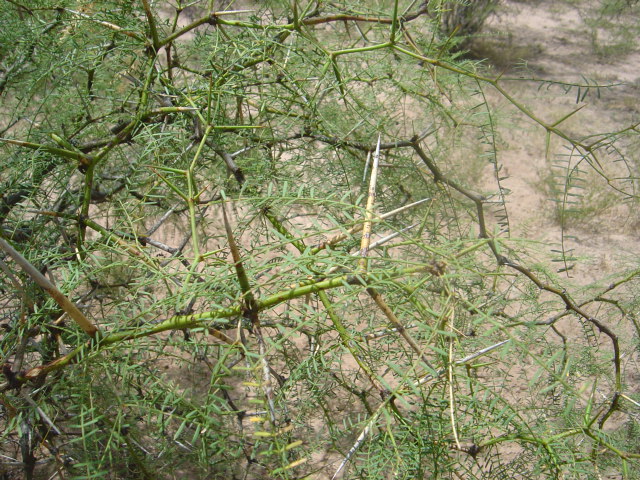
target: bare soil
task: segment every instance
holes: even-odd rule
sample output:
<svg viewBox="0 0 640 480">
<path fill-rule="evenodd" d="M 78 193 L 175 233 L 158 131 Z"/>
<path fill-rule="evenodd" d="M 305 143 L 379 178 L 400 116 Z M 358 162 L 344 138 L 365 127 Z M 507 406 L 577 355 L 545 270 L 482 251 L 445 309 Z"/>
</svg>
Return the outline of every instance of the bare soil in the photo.
<svg viewBox="0 0 640 480">
<path fill-rule="evenodd" d="M 493 71 L 515 80 L 505 81 L 508 91 L 541 119 L 547 122 L 558 120 L 578 108 L 582 110 L 558 126 L 570 134 L 613 131 L 640 121 L 640 50 L 636 46 L 619 54 L 601 55 L 594 44 L 591 29 L 585 22 L 585 5 L 598 2 L 581 2 L 577 5 L 552 1 L 508 1 L 495 17 L 490 18 L 484 38 L 479 41 L 475 55 L 487 57 Z M 512 123 L 515 128 L 501 130 L 504 136 L 499 158 L 507 178 L 503 184 L 513 192 L 507 198 L 513 236 L 545 242 L 548 247 L 557 246 L 564 234 L 567 249 L 574 249 L 574 256 L 588 256 L 592 261 L 580 264 L 569 276 L 583 284 L 604 278 L 635 258 L 640 251 L 638 235 L 640 223 L 632 203 L 621 203 L 613 194 L 603 178 L 595 175 L 591 178 L 585 195 L 602 201 L 595 211 L 585 209 L 562 224 L 555 213 L 557 206 L 549 189 L 549 178 L 556 155 L 566 153 L 565 142 L 552 139 L 550 153 L 545 155 L 544 129 L 525 118 L 511 106 L 503 111 L 502 123 Z M 521 80 L 525 78 L 571 82 L 589 82 L 616 85 L 589 93 L 578 101 L 576 88 L 563 95 L 563 87 Z M 638 168 L 636 150 L 633 167 Z M 610 166 L 605 166 L 605 171 L 613 172 Z M 495 102 L 503 103 L 496 95 Z"/>
</svg>

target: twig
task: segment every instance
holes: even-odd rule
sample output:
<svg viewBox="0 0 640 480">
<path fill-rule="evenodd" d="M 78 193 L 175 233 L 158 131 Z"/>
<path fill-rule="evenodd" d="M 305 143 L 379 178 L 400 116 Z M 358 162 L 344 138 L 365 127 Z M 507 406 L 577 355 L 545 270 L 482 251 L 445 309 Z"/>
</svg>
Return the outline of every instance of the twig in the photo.
<svg viewBox="0 0 640 480">
<path fill-rule="evenodd" d="M 155 20 L 149 4 L 147 0 L 141 0 L 142 2 L 145 13 L 149 27 L 152 39 L 153 47 L 154 51 L 157 52 L 161 46 L 158 34 Z"/>
<path fill-rule="evenodd" d="M 362 444 L 371 430 L 379 415 L 383 406 L 387 403 L 383 402 L 375 413 L 371 418 L 356 440 L 353 446 L 352 446 L 334 474 L 331 478 L 331 480 L 335 480 L 349 461 L 353 455 L 358 449 Z"/>
<path fill-rule="evenodd" d="M 381 135 L 379 135 L 375 152 L 373 156 L 373 164 L 368 193 L 367 203 L 365 213 L 365 221 L 363 225 L 363 229 L 361 241 L 359 268 L 359 271 L 366 272 L 368 263 L 367 259 L 370 243 L 372 227 L 373 212 L 376 196 L 376 188 L 379 166 Z"/>
<path fill-rule="evenodd" d="M 368 251 L 374 250 L 400 235 L 405 232 L 414 228 L 419 224 L 413 224 L 398 231 L 388 235 L 370 244 Z M 335 266 L 326 271 L 325 277 L 340 270 L 342 267 L 338 266 Z M 360 250 L 357 252 L 351 254 L 354 256 L 360 255 Z"/>
<path fill-rule="evenodd" d="M 91 21 L 101 25 L 114 31 L 125 35 L 135 39 L 139 41 L 144 42 L 144 38 L 139 36 L 137 33 L 130 31 L 126 30 L 119 26 L 109 22 L 98 20 L 90 15 L 85 14 L 68 8 L 63 8 L 63 10 L 72 14 L 73 15 L 84 18 Z"/>
<path fill-rule="evenodd" d="M 447 368 L 448 372 L 449 396 L 449 406 L 451 422 L 452 429 L 455 442 L 458 449 L 461 449 L 457 428 L 455 410 L 455 400 L 453 386 L 453 340 L 451 337 L 449 340 L 449 363 Z"/>
<path fill-rule="evenodd" d="M 20 296 L 21 296 L 25 306 L 30 310 L 33 306 L 32 302 L 26 292 L 23 286 L 18 279 L 13 273 L 2 259 L 0 259 L 0 268 L 9 279 L 14 287 L 16 292 L 19 292 Z"/>
<path fill-rule="evenodd" d="M 359 223 L 350 228 L 346 234 L 342 233 L 335 236 L 315 246 L 312 250 L 313 255 L 321 250 L 334 245 L 346 239 L 350 236 L 360 231 L 363 227 L 363 223 Z M 431 200 L 431 198 L 426 198 L 398 208 L 381 215 L 372 221 L 379 222 L 426 202 Z"/>
<path fill-rule="evenodd" d="M 256 336 L 258 343 L 259 353 L 262 365 L 265 395 L 269 406 L 270 418 L 271 422 L 274 427 L 277 425 L 276 421 L 275 406 L 272 382 L 271 381 L 271 369 L 268 363 L 266 351 L 266 345 L 260 327 L 258 312 L 258 304 L 252 292 L 249 280 L 243 265 L 239 250 L 229 223 L 227 216 L 224 201 L 221 205 L 223 216 L 224 225 L 236 272 L 244 297 L 242 310 L 243 316 L 251 321 L 252 328 Z"/>
<path fill-rule="evenodd" d="M 175 210 L 175 207 L 171 207 L 164 215 L 146 232 L 146 236 L 148 237 L 152 235 L 164 223 Z"/>
<path fill-rule="evenodd" d="M 208 139 L 207 144 L 216 154 L 222 158 L 225 163 L 227 167 L 233 174 L 237 182 L 241 187 L 245 181 L 245 177 L 243 171 L 237 165 L 234 160 L 234 156 L 233 156 L 220 148 L 216 147 L 213 141 L 209 140 Z"/>
<path fill-rule="evenodd" d="M 30 395 L 23 391 L 21 395 L 31 406 L 35 408 L 37 412 L 42 419 L 57 435 L 62 435 L 61 431 L 57 428 L 53 422 L 47 415 L 35 402 L 30 396 Z"/>
<path fill-rule="evenodd" d="M 99 332 L 98 328 L 90 322 L 78 308 L 43 275 L 29 262 L 7 242 L 0 237 L 0 246 L 30 277 L 54 299 L 58 304 L 90 337 L 94 338 Z"/>
<path fill-rule="evenodd" d="M 497 343 L 485 348 L 480 350 L 461 359 L 454 362 L 456 366 L 465 364 L 500 347 L 511 341 L 508 339 Z M 415 384 L 416 387 L 441 376 L 447 372 L 447 369 L 441 369 L 437 371 L 435 376 L 431 374 L 426 375 Z"/>
<path fill-rule="evenodd" d="M 368 287 L 367 292 L 387 318 L 394 326 L 400 334 L 419 357 L 426 366 L 435 372 L 436 370 L 431 364 L 422 350 L 408 333 L 403 325 L 384 300 L 379 292 L 374 287 Z"/>
</svg>

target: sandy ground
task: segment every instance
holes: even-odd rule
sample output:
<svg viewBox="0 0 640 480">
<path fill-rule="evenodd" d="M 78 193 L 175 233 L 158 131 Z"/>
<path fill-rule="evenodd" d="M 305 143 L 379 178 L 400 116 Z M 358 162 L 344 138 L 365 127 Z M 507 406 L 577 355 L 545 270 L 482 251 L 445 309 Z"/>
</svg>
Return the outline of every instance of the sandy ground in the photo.
<svg viewBox="0 0 640 480">
<path fill-rule="evenodd" d="M 481 40 L 478 55 L 488 55 L 495 71 L 509 78 L 519 77 L 571 82 L 588 80 L 593 83 L 618 85 L 609 89 L 601 89 L 599 99 L 594 90 L 578 102 L 575 88 L 564 95 L 561 87 L 538 82 L 506 81 L 508 90 L 544 121 L 552 122 L 581 107 L 579 112 L 560 125 L 569 134 L 578 136 L 597 131 L 614 131 L 640 120 L 640 52 L 637 47 L 622 54 L 598 54 L 606 45 L 606 40 L 598 40 L 605 45 L 594 46 L 594 35 L 605 36 L 602 31 L 594 33 L 585 20 L 585 5 L 598 2 L 581 2 L 580 8 L 564 2 L 538 1 L 509 1 L 489 23 L 486 39 Z M 584 209 L 562 222 L 558 219 L 550 174 L 558 173 L 556 160 L 566 152 L 564 141 L 552 140 L 549 155 L 545 157 L 544 130 L 511 107 L 504 111 L 502 123 L 512 122 L 516 128 L 502 130 L 504 137 L 498 159 L 508 177 L 503 184 L 513 192 L 507 197 L 512 234 L 545 243 L 556 250 L 564 235 L 565 250 L 574 249 L 573 256 L 589 256 L 591 261 L 581 263 L 571 273 L 572 280 L 584 283 L 602 279 L 633 259 L 640 251 L 638 236 L 640 222 L 632 204 L 622 202 L 598 175 L 590 174 L 585 198 L 592 198 L 599 208 Z M 613 176 L 616 169 L 609 164 L 604 169 Z M 495 96 L 495 102 L 502 106 L 503 101 Z M 637 162 L 637 152 L 632 161 Z"/>
</svg>

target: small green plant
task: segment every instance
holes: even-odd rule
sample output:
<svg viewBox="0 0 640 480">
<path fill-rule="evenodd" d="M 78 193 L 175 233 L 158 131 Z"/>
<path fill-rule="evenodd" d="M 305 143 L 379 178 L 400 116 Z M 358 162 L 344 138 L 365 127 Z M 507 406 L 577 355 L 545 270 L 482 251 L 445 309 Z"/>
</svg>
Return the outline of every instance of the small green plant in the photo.
<svg viewBox="0 0 640 480">
<path fill-rule="evenodd" d="M 489 16 L 495 11 L 501 0 L 480 0 L 476 1 L 456 0 L 447 0 L 441 2 L 439 6 L 440 10 L 440 29 L 443 35 L 450 38 L 455 38 L 454 44 L 460 49 L 464 49 L 469 47 L 473 43 L 475 35 L 480 32 Z"/>
<path fill-rule="evenodd" d="M 589 4 L 578 6 L 580 13 L 589 29 L 590 40 L 593 51 L 602 59 L 612 61 L 628 54 L 638 47 L 637 39 L 640 32 L 638 21 L 640 17 L 640 3 L 623 0 L 602 0 L 595 5 Z"/>
<path fill-rule="evenodd" d="M 618 199 L 615 193 L 609 189 L 601 177 L 592 173 L 589 169 L 585 169 L 584 163 L 570 153 L 557 155 L 554 162 L 545 179 L 542 187 L 547 193 L 548 198 L 553 204 L 555 222 L 565 227 L 584 227 L 618 204 Z"/>
</svg>

